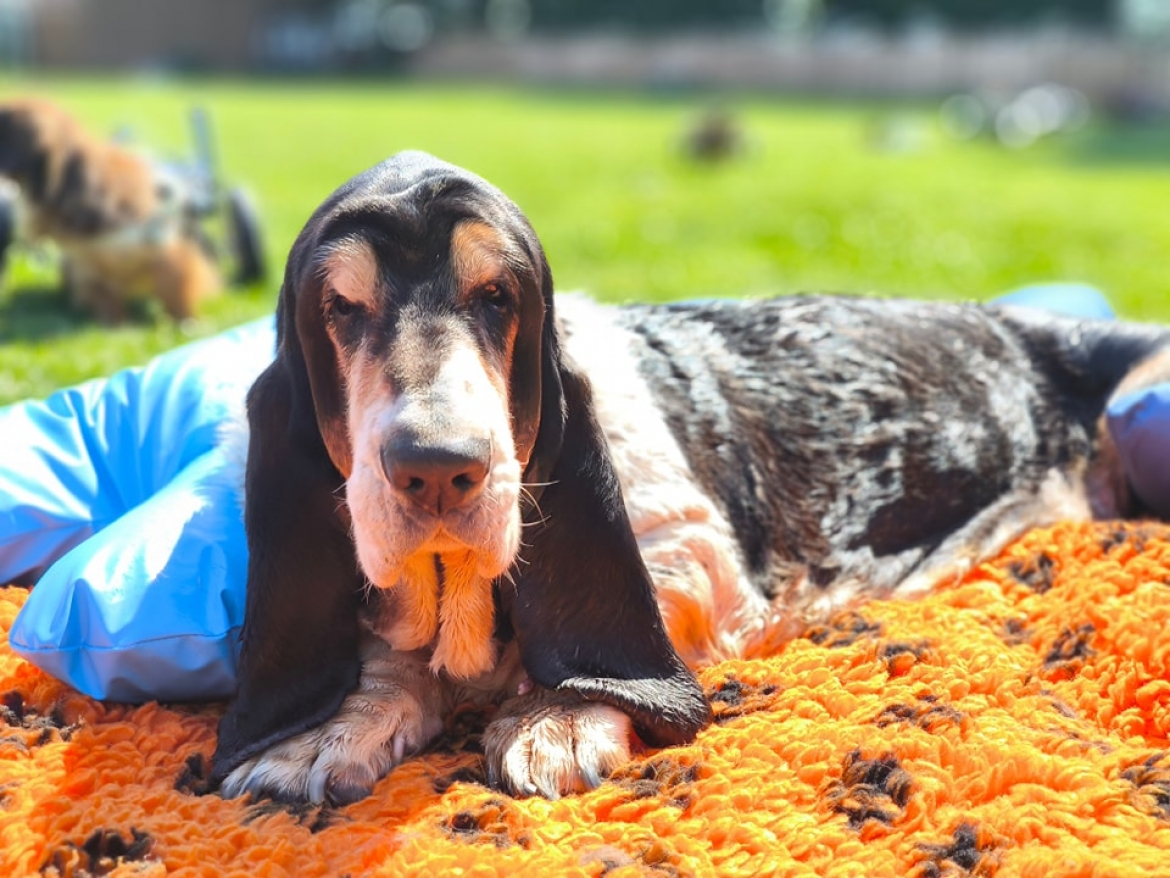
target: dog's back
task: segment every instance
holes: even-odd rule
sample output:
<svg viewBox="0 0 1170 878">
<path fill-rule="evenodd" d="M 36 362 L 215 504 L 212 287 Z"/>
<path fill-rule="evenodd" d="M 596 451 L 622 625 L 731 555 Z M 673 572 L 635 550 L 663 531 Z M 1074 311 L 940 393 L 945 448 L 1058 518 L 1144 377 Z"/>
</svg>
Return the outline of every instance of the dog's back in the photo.
<svg viewBox="0 0 1170 878">
<path fill-rule="evenodd" d="M 621 308 L 612 314 L 639 374 L 621 380 L 613 354 L 584 364 L 605 399 L 617 396 L 624 381 L 643 381 L 653 407 L 629 397 L 630 418 L 602 411 L 634 524 L 652 572 L 664 538 L 663 521 L 696 518 L 694 509 L 645 512 L 673 491 L 657 481 L 646 455 L 631 460 L 629 445 L 646 445 L 655 416 L 667 426 L 654 442 L 660 458 L 671 441 L 685 460 L 684 473 L 707 498 L 734 548 L 707 553 L 726 556 L 734 602 L 745 602 L 746 585 L 800 618 L 783 622 L 783 638 L 804 622 L 865 596 L 924 588 L 986 556 L 1027 528 L 1070 517 L 1132 513 L 1131 500 L 1099 423 L 1108 399 L 1138 365 L 1170 343 L 1170 331 L 1136 324 L 1080 321 L 1017 308 L 819 296 L 750 301 L 719 300 Z M 567 324 L 570 351 L 588 361 L 589 331 L 570 313 Z M 1154 375 L 1170 376 L 1170 358 L 1163 357 Z M 737 611 L 749 618 L 763 612 L 758 605 Z M 675 556 L 660 567 L 680 566 Z"/>
</svg>

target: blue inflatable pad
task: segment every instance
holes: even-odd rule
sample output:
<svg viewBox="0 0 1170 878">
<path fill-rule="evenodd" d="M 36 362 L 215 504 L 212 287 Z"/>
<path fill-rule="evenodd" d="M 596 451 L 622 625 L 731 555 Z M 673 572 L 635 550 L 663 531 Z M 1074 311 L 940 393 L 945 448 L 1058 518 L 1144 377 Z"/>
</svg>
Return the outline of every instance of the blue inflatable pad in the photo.
<svg viewBox="0 0 1170 878">
<path fill-rule="evenodd" d="M 56 393 L 44 401 L 22 402 L 0 410 L 0 582 L 37 581 L 9 635 L 15 652 L 93 697 L 130 701 L 219 698 L 233 691 L 238 630 L 242 624 L 247 553 L 242 520 L 242 447 L 233 462 L 219 440 L 228 425 L 242 421 L 246 391 L 273 356 L 276 335 L 271 317 L 161 355 L 149 364 Z"/>
<path fill-rule="evenodd" d="M 996 298 L 993 303 L 1037 308 L 1069 316 L 1090 319 L 1113 319 L 1115 314 L 1106 297 L 1101 291 L 1089 285 L 1076 283 L 1054 283 L 1029 285 Z"/>
<path fill-rule="evenodd" d="M 1129 484 L 1143 504 L 1153 513 L 1163 519 L 1170 520 L 1170 384 L 1160 384 L 1120 396 L 1107 407 L 1106 420 L 1109 430 L 1118 450 Z"/>
</svg>

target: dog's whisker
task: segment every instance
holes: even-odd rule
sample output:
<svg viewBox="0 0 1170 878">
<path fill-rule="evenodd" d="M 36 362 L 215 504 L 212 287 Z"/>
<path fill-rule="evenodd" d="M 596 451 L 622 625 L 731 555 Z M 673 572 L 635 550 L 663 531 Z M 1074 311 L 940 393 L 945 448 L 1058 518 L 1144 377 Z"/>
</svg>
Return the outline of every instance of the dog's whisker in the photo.
<svg viewBox="0 0 1170 878">
<path fill-rule="evenodd" d="M 530 489 L 536 487 L 546 487 L 556 482 L 548 482 L 546 483 L 535 483 L 529 484 L 521 483 L 519 487 L 520 492 L 528 501 L 531 506 L 535 509 L 540 520 L 539 523 L 543 523 L 548 520 L 540 506 L 538 499 Z"/>
</svg>

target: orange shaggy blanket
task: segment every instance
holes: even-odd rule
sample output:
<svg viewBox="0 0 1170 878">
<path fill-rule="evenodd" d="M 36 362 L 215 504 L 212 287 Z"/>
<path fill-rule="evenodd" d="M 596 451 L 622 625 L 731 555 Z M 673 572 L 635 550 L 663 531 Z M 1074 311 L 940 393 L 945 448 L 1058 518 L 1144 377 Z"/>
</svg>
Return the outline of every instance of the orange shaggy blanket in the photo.
<svg viewBox="0 0 1170 878">
<path fill-rule="evenodd" d="M 1032 876 L 1170 876 L 1170 528 L 1159 524 L 1066 524 L 1032 532 L 991 562 L 918 602 L 875 602 L 815 630 L 766 660 L 729 662 L 702 672 L 717 720 L 689 747 L 643 753 L 598 790 L 559 801 L 515 800 L 486 788 L 478 740 L 484 716 L 463 714 L 449 727 L 436 751 L 396 769 L 367 800 L 343 809 L 288 808 L 269 801 L 224 801 L 205 790 L 219 706 L 153 705 L 134 707 L 88 701 L 15 657 L 0 643 L 0 875 L 276 875 L 303 876 L 452 875 L 479 876 L 643 875 Z M 0 625 L 5 635 L 26 593 L 0 588 Z"/>
</svg>

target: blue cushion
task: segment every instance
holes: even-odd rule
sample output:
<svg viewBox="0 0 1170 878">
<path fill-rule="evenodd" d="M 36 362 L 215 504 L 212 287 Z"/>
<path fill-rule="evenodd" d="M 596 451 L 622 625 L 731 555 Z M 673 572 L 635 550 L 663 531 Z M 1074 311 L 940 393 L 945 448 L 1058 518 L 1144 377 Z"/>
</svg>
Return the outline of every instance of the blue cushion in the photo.
<svg viewBox="0 0 1170 878">
<path fill-rule="evenodd" d="M 1088 284 L 1054 282 L 1023 287 L 993 299 L 996 304 L 1004 304 L 1037 308 L 1071 316 L 1090 319 L 1113 319 L 1115 314 L 1104 294 Z"/>
<path fill-rule="evenodd" d="M 90 696 L 122 701 L 189 700 L 224 697 L 234 690 L 238 635 L 243 620 L 247 553 L 241 517 L 242 467 L 230 464 L 218 448 L 194 460 L 152 497 L 133 508 L 52 564 L 33 590 L 9 636 L 14 651 Z"/>
<path fill-rule="evenodd" d="M 1128 481 L 1136 495 L 1151 512 L 1164 519 L 1170 519 L 1170 383 L 1163 383 L 1118 397 L 1107 407 L 1106 418 L 1108 428 L 1118 450 Z"/>
<path fill-rule="evenodd" d="M 220 447 L 225 426 L 242 418 L 247 389 L 273 356 L 276 335 L 271 317 L 161 355 L 148 365 L 60 392 L 43 401 L 23 402 L 0 410 L 0 436 L 4 437 L 0 471 L 0 582 L 36 578 L 36 584 L 9 633 L 14 651 L 90 696 L 127 701 L 218 698 L 232 692 L 238 631 L 242 623 L 247 552 L 242 519 L 242 450 Z"/>
</svg>

